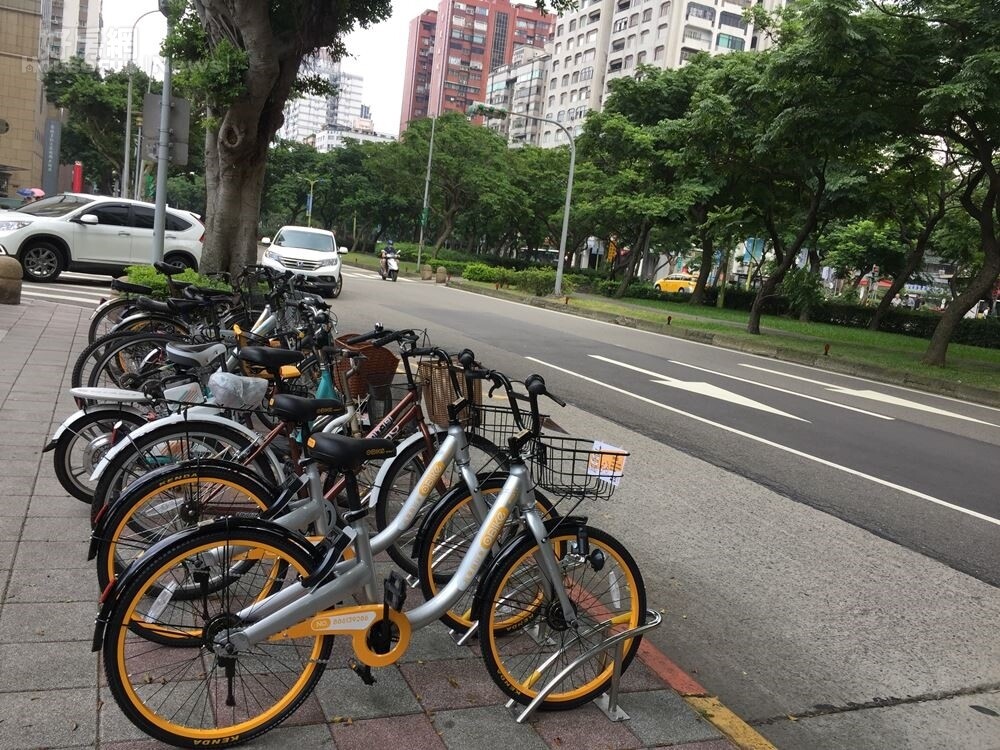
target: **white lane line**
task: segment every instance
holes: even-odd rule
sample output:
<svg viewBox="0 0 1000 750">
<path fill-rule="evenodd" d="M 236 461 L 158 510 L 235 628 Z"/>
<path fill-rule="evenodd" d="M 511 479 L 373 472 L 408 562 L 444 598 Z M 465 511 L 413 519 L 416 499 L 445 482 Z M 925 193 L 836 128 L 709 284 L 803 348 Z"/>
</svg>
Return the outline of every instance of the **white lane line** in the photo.
<svg viewBox="0 0 1000 750">
<path fill-rule="evenodd" d="M 64 272 L 63 277 L 74 279 L 82 279 L 99 280 L 110 284 L 110 279 L 115 278 L 110 274 L 101 275 L 97 274 L 92 274 L 81 272 Z"/>
<path fill-rule="evenodd" d="M 993 524 L 1000 526 L 1000 519 L 989 516 L 954 504 L 918 491 L 827 460 L 717 422 L 678 409 L 589 377 L 546 362 L 533 357 L 525 357 L 530 361 L 619 393 L 682 416 L 788 453 L 885 487 L 899 491 L 912 496 Z"/>
<path fill-rule="evenodd" d="M 591 358 L 612 364 L 650 376 L 654 383 L 670 386 L 682 390 L 773 414 L 808 423 L 808 420 L 789 414 L 767 405 L 705 382 L 684 381 L 651 371 L 613 359 L 590 353 Z"/>
<path fill-rule="evenodd" d="M 775 358 L 740 351 L 736 349 L 682 338 L 626 326 L 616 323 L 587 318 L 571 313 L 565 313 L 519 302 L 493 297 L 495 301 L 526 308 L 534 312 L 544 312 L 559 316 L 569 317 L 582 322 L 588 322 L 631 332 L 655 337 L 662 340 L 668 339 L 686 344 L 710 348 L 716 351 L 737 353 L 741 356 L 772 362 L 779 361 Z M 920 390 L 915 388 L 876 381 L 869 378 L 841 373 L 835 373 L 839 377 L 869 383 L 879 386 L 892 388 L 916 394 L 921 396 L 944 400 L 993 411 L 1000 412 L 1000 408 L 963 400 L 962 399 Z M 782 364 L 829 375 L 830 371 L 818 367 L 782 360 Z M 445 288 L 457 293 L 478 296 L 483 296 L 476 292 L 472 292 L 451 286 L 445 286 Z"/>
<path fill-rule="evenodd" d="M 103 290 L 91 287 L 87 288 L 76 287 L 67 285 L 54 285 L 47 288 L 47 291 L 74 293 L 78 293 L 82 295 L 110 298 L 111 294 L 110 289 Z"/>
<path fill-rule="evenodd" d="M 782 388 L 757 381 L 753 381 L 729 374 L 674 360 L 668 360 L 670 363 L 723 377 L 759 387 L 812 401 L 862 414 L 871 417 L 888 421 L 895 421 L 894 417 L 878 414 L 867 410 L 854 407 Z"/>
<path fill-rule="evenodd" d="M 852 389 L 822 381 L 789 374 L 781 371 L 760 367 L 740 362 L 740 366 L 781 376 L 821 386 L 831 391 L 845 395 L 858 397 L 911 409 L 971 422 L 987 426 L 998 427 L 998 425 L 957 413 L 941 409 L 910 400 L 901 398 L 869 389 L 861 390 Z"/>
<path fill-rule="evenodd" d="M 65 300 L 95 306 L 95 307 L 99 305 L 99 299 L 86 299 L 78 297 L 73 297 L 65 295 L 59 295 L 22 290 L 22 295 L 30 297 L 35 297 L 39 298 Z"/>
</svg>

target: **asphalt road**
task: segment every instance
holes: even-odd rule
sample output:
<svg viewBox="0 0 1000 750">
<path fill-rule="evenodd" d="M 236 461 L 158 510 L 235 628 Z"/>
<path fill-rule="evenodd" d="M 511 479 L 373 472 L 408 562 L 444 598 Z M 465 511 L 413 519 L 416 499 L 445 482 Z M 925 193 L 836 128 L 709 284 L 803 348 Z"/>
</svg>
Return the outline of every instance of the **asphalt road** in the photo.
<svg viewBox="0 0 1000 750">
<path fill-rule="evenodd" d="M 1000 645 L 995 624 L 1000 613 L 1000 410 L 574 317 L 425 283 L 384 281 L 360 271 L 348 279 L 335 307 L 342 332 L 367 331 L 376 319 L 391 327 L 426 327 L 434 342 L 447 348 L 471 347 L 484 362 L 519 376 L 539 371 L 551 389 L 577 408 L 554 409 L 556 420 L 575 435 L 595 438 L 631 450 L 622 487 L 611 502 L 592 509 L 593 521 L 622 537 L 641 563 L 651 604 L 666 611 L 665 625 L 651 636 L 655 643 L 781 748 L 1000 747 Z"/>
</svg>

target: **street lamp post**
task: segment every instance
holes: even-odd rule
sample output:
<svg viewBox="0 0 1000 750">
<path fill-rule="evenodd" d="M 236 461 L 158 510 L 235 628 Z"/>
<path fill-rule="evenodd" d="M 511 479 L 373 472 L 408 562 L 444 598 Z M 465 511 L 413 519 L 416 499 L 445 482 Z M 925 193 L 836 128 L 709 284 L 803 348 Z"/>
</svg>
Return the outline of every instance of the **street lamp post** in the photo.
<svg viewBox="0 0 1000 750">
<path fill-rule="evenodd" d="M 160 13 L 159 9 L 141 14 L 132 25 L 130 43 L 130 49 L 128 67 L 127 110 L 126 115 L 124 157 L 124 163 L 121 182 L 120 197 L 129 197 L 128 184 L 130 173 L 132 107 L 133 83 L 134 67 L 133 63 L 134 51 L 134 38 L 136 26 L 141 19 L 152 14 Z"/>
<path fill-rule="evenodd" d="M 311 178 L 303 177 L 304 180 L 309 183 L 310 187 L 307 204 L 307 226 L 311 227 L 313 208 L 314 188 L 315 184 L 325 182 L 325 178 Z"/>
<path fill-rule="evenodd" d="M 437 116 L 435 116 L 432 120 L 428 157 L 425 180 L 425 189 L 423 199 L 423 205 L 421 215 L 421 221 L 419 234 L 417 268 L 419 272 L 422 261 L 422 253 L 424 245 L 424 234 L 429 216 L 429 191 L 434 144 L 434 140 Z"/>
<path fill-rule="evenodd" d="M 480 103 L 471 105 L 466 112 L 471 116 L 482 115 L 486 117 L 505 118 L 509 116 L 515 116 L 555 125 L 567 135 L 570 151 L 570 159 L 565 200 L 563 220 L 554 291 L 555 296 L 561 296 L 568 228 L 575 167 L 575 143 L 572 133 L 558 121 L 524 113 L 511 112 L 501 108 L 488 106 Z"/>
</svg>

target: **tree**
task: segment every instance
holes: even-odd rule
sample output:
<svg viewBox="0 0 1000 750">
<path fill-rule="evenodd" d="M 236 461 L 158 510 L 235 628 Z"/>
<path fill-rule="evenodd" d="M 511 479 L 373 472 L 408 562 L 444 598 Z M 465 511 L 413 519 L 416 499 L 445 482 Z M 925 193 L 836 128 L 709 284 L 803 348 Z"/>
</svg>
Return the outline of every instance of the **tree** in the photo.
<svg viewBox="0 0 1000 750">
<path fill-rule="evenodd" d="M 908 132 L 944 140 L 970 171 L 959 202 L 978 225 L 983 262 L 966 287 L 945 309 L 923 358 L 925 364 L 945 366 L 948 345 L 957 324 L 972 306 L 989 295 L 1000 274 L 1000 230 L 997 225 L 1000 204 L 1000 171 L 997 166 L 1000 137 L 1000 48 L 996 41 L 1000 33 L 1000 17 L 993 3 L 984 3 L 979 0 L 903 0 L 898 3 L 876 5 L 878 12 L 866 17 L 867 22 L 881 29 L 884 53 L 865 63 L 868 74 L 893 83 L 885 91 L 886 106 L 907 107 L 912 111 Z"/>
</svg>

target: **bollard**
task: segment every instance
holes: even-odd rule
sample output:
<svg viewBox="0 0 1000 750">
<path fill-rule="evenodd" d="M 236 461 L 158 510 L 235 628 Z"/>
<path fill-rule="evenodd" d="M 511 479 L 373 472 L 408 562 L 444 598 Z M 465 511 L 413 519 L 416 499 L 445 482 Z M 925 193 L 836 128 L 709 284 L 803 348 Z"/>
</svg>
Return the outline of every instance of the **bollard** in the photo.
<svg viewBox="0 0 1000 750">
<path fill-rule="evenodd" d="M 436 283 L 446 283 L 448 279 L 448 274 L 446 268 L 441 266 L 436 269 L 436 277 L 435 279 Z"/>
<path fill-rule="evenodd" d="M 433 271 L 432 267 L 428 264 L 421 265 L 420 274 L 421 280 L 431 280 L 433 276 Z"/>
<path fill-rule="evenodd" d="M 17 259 L 7 256 L 0 256 L 0 304 L 19 305 L 21 301 L 21 294 L 23 270 L 20 263 Z"/>
</svg>

